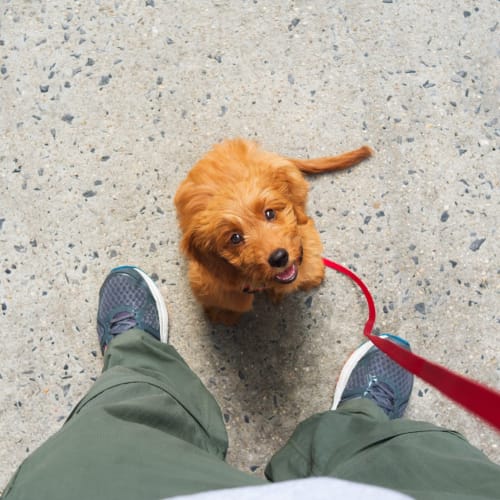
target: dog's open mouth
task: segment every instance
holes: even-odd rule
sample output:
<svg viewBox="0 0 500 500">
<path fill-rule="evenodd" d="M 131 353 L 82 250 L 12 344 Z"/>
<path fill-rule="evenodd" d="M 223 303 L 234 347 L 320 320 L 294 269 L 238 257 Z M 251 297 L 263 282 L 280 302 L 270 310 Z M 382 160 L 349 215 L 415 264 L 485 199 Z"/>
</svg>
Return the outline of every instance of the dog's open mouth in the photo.
<svg viewBox="0 0 500 500">
<path fill-rule="evenodd" d="M 297 277 L 298 273 L 298 267 L 296 263 L 293 263 L 293 264 L 283 271 L 275 276 L 275 280 L 279 282 L 284 284 L 293 282 Z"/>
</svg>

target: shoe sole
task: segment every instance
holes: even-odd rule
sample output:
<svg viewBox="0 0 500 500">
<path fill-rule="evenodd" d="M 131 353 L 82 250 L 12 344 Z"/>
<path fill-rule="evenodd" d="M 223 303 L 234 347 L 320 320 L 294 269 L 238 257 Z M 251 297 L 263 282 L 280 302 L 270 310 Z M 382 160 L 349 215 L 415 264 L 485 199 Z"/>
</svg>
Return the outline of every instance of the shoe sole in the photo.
<svg viewBox="0 0 500 500">
<path fill-rule="evenodd" d="M 129 270 L 135 270 L 146 283 L 155 301 L 158 312 L 159 319 L 160 339 L 161 342 L 167 344 L 168 342 L 168 312 L 162 294 L 154 282 L 146 273 L 136 266 L 129 266 L 125 265 L 113 269 L 112 271 Z"/>
<path fill-rule="evenodd" d="M 331 410 L 336 410 L 341 400 L 341 398 L 351 374 L 354 369 L 359 362 L 374 345 L 371 341 L 367 341 L 359 346 L 349 357 L 341 370 L 335 390 L 333 402 Z M 402 344 L 410 348 L 410 344 L 405 340 L 397 336 L 386 334 L 382 334 L 378 337 L 392 339 L 397 343 Z"/>
</svg>

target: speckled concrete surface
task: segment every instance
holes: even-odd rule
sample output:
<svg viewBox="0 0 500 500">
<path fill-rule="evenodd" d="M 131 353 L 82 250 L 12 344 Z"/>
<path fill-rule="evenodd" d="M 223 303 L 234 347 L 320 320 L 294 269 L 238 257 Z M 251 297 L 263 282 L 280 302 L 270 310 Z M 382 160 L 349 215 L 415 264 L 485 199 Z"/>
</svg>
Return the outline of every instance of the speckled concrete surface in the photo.
<svg viewBox="0 0 500 500">
<path fill-rule="evenodd" d="M 500 344 L 498 231 L 499 223 L 499 4 L 496 0 L 470 1 L 304 1 L 73 1 L 6 1 L 0 5 L 0 324 L 3 344 L 0 353 L 0 488 L 23 459 L 57 429 L 102 369 L 95 331 L 97 292 L 110 267 L 133 262 L 152 274 L 162 286 L 170 312 L 172 342 L 213 392 L 222 408 L 230 436 L 229 461 L 249 473 L 262 474 L 264 464 L 302 418 L 329 407 L 336 377 L 346 356 L 361 340 L 366 310 L 361 296 L 350 281 L 329 270 L 326 283 L 312 293 L 295 295 L 276 308 L 259 297 L 256 309 L 235 329 L 210 326 L 191 296 L 178 246 L 179 237 L 172 200 L 177 186 L 194 162 L 215 142 L 234 135 L 256 138 L 268 149 L 292 156 L 319 156 L 369 144 L 376 150 L 375 158 L 347 172 L 311 179 L 310 206 L 329 256 L 357 270 L 372 290 L 378 307 L 378 329 L 407 337 L 416 352 L 498 389 Z M 500 463 L 499 435 L 418 380 L 407 415 L 455 428 Z"/>
</svg>

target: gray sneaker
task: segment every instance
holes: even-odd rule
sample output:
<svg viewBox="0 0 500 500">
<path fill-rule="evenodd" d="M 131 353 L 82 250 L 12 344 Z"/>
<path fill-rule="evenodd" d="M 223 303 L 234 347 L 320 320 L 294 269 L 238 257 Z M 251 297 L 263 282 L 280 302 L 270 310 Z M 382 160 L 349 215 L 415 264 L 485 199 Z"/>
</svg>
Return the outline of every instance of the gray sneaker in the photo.
<svg viewBox="0 0 500 500">
<path fill-rule="evenodd" d="M 387 415 L 390 419 L 399 418 L 403 415 L 408 403 L 411 394 L 413 383 L 413 375 L 399 365 L 376 347 L 372 342 L 368 341 L 357 348 L 347 361 L 342 370 L 336 387 L 332 409 L 334 410 L 345 401 L 356 398 L 367 398 L 375 402 Z M 398 344 L 407 350 L 411 350 L 408 342 L 399 337 L 383 333 L 380 337 L 387 338 L 391 341 Z"/>
<path fill-rule="evenodd" d="M 115 336 L 133 328 L 137 328 L 145 331 L 164 343 L 168 343 L 168 313 L 160 291 L 150 277 L 137 267 L 131 266 L 121 266 L 112 270 L 105 280 L 100 290 L 97 323 L 97 329 L 102 353 Z"/>
</svg>

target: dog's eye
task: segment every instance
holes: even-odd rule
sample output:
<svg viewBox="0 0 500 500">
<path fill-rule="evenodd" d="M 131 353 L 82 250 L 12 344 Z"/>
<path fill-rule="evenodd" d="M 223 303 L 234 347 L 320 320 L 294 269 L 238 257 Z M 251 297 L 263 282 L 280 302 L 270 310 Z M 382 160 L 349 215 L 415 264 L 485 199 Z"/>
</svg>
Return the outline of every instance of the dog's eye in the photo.
<svg viewBox="0 0 500 500">
<path fill-rule="evenodd" d="M 244 238 L 243 237 L 241 234 L 237 233 L 233 233 L 230 238 L 231 243 L 235 245 L 242 243 Z"/>
<path fill-rule="evenodd" d="M 276 218 L 276 214 L 274 210 L 272 209 L 266 209 L 264 213 L 266 218 L 266 219 L 270 221 L 275 219 Z"/>
</svg>

